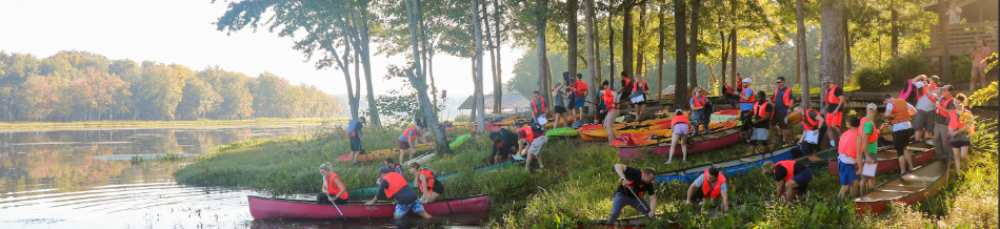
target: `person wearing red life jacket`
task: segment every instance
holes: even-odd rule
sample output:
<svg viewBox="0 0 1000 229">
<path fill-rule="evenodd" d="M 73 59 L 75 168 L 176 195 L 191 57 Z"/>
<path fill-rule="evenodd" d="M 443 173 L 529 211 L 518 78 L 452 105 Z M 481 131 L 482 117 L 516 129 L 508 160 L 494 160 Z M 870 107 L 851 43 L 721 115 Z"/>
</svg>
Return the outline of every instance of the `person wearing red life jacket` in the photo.
<svg viewBox="0 0 1000 229">
<path fill-rule="evenodd" d="M 608 81 L 606 80 L 602 83 L 603 91 L 601 99 L 606 108 L 601 113 L 606 113 L 605 118 L 603 124 L 607 133 L 609 142 L 613 142 L 614 138 L 615 138 L 614 125 L 619 113 L 618 108 L 618 104 L 616 101 L 617 95 L 611 87 Z"/>
<path fill-rule="evenodd" d="M 525 171 L 529 171 L 533 156 L 537 160 L 539 166 L 535 171 L 540 171 L 544 169 L 541 156 L 540 154 L 545 144 L 548 140 L 543 130 L 533 125 L 524 126 L 522 123 L 516 123 L 518 130 L 518 137 L 519 141 L 518 148 L 519 153 L 526 148 L 526 154 Z"/>
<path fill-rule="evenodd" d="M 935 152 L 947 152 L 951 151 L 949 130 L 948 123 L 949 125 L 948 118 L 954 112 L 955 106 L 953 94 L 954 92 L 952 85 L 946 85 L 941 87 L 941 91 L 942 93 L 935 104 L 936 112 L 935 118 L 934 133 L 932 138 Z M 942 159 L 953 159 L 950 154 L 945 153 L 941 154 L 936 154 L 936 157 Z"/>
<path fill-rule="evenodd" d="M 798 114 L 801 118 L 801 125 L 803 128 L 803 133 L 798 142 L 800 151 L 805 155 L 809 155 L 813 153 L 813 151 L 819 149 L 819 136 L 824 127 L 825 121 L 819 111 L 811 109 L 803 109 L 800 105 L 793 108 L 793 113 Z"/>
<path fill-rule="evenodd" d="M 809 184 L 814 176 L 813 171 L 802 163 L 798 163 L 794 160 L 784 160 L 776 163 L 771 161 L 764 162 L 761 167 L 764 174 L 773 176 L 773 179 L 777 182 L 776 189 L 776 194 L 779 200 L 789 202 L 799 200 L 806 191 Z"/>
<path fill-rule="evenodd" d="M 829 128 L 827 128 L 827 136 L 832 147 L 836 147 L 836 141 L 841 134 L 841 129 L 843 118 L 843 113 L 840 108 L 845 107 L 846 101 L 842 87 L 834 84 L 831 78 L 831 80 L 826 80 L 825 84 L 826 90 L 823 92 L 826 94 L 821 111 L 823 112 L 826 123 Z"/>
<path fill-rule="evenodd" d="M 688 118 L 681 109 L 677 109 L 673 118 L 672 119 L 672 133 L 670 148 L 668 155 L 668 160 L 663 164 L 672 164 L 672 158 L 674 154 L 675 147 L 679 142 L 682 150 L 682 163 L 686 163 L 687 145 L 683 143 L 688 139 L 687 135 L 690 134 L 690 127 L 688 123 L 690 122 Z"/>
<path fill-rule="evenodd" d="M 414 180 L 412 183 L 418 186 L 422 194 L 419 200 L 424 204 L 435 201 L 444 193 L 444 187 L 440 180 L 436 179 L 437 173 L 433 170 L 425 166 L 422 167 L 418 162 L 411 162 L 408 166 L 408 172 L 415 175 Z"/>
<path fill-rule="evenodd" d="M 411 160 L 416 152 L 412 146 L 418 144 L 418 140 L 424 144 L 433 144 L 426 141 L 424 134 L 425 129 L 421 126 L 416 126 L 405 129 L 401 135 L 397 139 L 397 144 L 400 151 L 400 156 L 399 161 L 404 163 L 405 152 L 408 150 Z"/>
<path fill-rule="evenodd" d="M 575 91 L 572 97 L 574 98 L 574 107 L 570 107 L 569 109 L 574 110 L 573 114 L 575 115 L 575 120 L 581 120 L 583 117 L 583 109 L 586 103 L 586 97 L 588 96 L 589 90 L 588 84 L 584 82 L 582 74 L 578 73 L 576 76 L 577 79 L 573 87 Z"/>
<path fill-rule="evenodd" d="M 545 103 L 544 98 L 541 97 L 539 91 L 534 91 L 533 95 L 534 97 L 530 102 L 533 113 L 532 120 L 540 125 L 544 125 L 544 123 L 539 123 L 538 119 L 546 114 L 547 109 Z"/>
<path fill-rule="evenodd" d="M 357 158 L 363 151 L 361 148 L 361 138 L 363 131 L 363 126 L 366 122 L 365 117 L 359 117 L 358 119 L 352 120 L 349 123 L 347 133 L 349 137 L 352 162 L 357 163 Z"/>
<path fill-rule="evenodd" d="M 636 120 L 643 120 L 646 114 L 646 102 L 648 99 L 648 85 L 642 81 L 640 77 L 636 77 L 632 82 L 632 91 L 629 99 L 633 104 L 634 109 L 636 113 Z"/>
<path fill-rule="evenodd" d="M 898 158 L 901 170 L 900 173 L 901 175 L 908 171 L 913 169 L 913 154 L 908 148 L 910 138 L 914 133 L 910 123 L 911 117 L 917 113 L 916 108 L 902 99 L 898 99 L 887 93 L 883 95 L 883 100 L 885 104 L 885 112 L 884 116 L 886 120 L 879 129 L 892 125 L 892 129 L 893 147 L 899 152 L 905 152 L 902 154 L 898 154 Z"/>
<path fill-rule="evenodd" d="M 702 89 L 700 86 L 695 88 L 693 92 L 693 96 L 689 99 L 689 103 L 691 106 L 691 121 L 694 133 L 696 135 L 698 134 L 700 127 L 704 126 L 704 132 L 706 135 L 710 134 L 709 126 L 712 110 L 712 104 L 710 100 L 702 94 Z"/>
<path fill-rule="evenodd" d="M 380 168 L 379 172 L 382 177 L 379 183 L 378 191 L 373 199 L 365 203 L 367 205 L 373 205 L 381 197 L 388 199 L 393 199 L 396 206 L 394 214 L 394 219 L 399 219 L 403 217 L 410 211 L 418 214 L 424 218 L 431 218 L 431 215 L 424 211 L 423 205 L 416 194 L 401 174 L 391 171 L 387 168 Z"/>
<path fill-rule="evenodd" d="M 655 168 L 649 167 L 641 170 L 621 164 L 614 164 L 614 172 L 621 178 L 621 182 L 618 186 L 614 196 L 611 215 L 606 223 L 613 224 L 617 221 L 622 209 L 626 206 L 630 206 L 634 208 L 644 215 L 651 217 L 655 217 L 656 201 L 656 190 L 654 180 L 656 175 Z M 648 203 L 643 197 L 648 195 Z"/>
<path fill-rule="evenodd" d="M 784 143 L 791 144 L 790 139 L 788 136 L 788 128 L 787 117 L 794 105 L 794 101 L 795 97 L 790 88 L 785 86 L 785 77 L 778 77 L 776 82 L 777 84 L 772 99 L 774 107 L 774 114 L 772 118 L 771 124 L 781 137 L 781 142 Z"/>
<path fill-rule="evenodd" d="M 956 167 L 956 174 L 961 176 L 961 164 L 965 163 L 967 166 L 968 160 L 967 153 L 968 153 L 971 141 L 969 136 L 975 132 L 975 118 L 970 110 L 966 109 L 964 104 L 967 98 L 964 94 L 959 94 L 954 98 L 955 110 L 950 114 L 949 123 L 949 133 L 953 155 Z"/>
<path fill-rule="evenodd" d="M 725 213 L 729 210 L 727 186 L 727 181 L 725 176 L 714 165 L 697 177 L 689 187 L 687 193 L 686 204 L 691 204 L 693 200 L 697 201 L 701 200 L 703 206 L 710 201 L 717 207 L 721 201 L 722 208 Z"/>
<path fill-rule="evenodd" d="M 857 175 L 861 174 L 862 170 L 858 169 L 858 162 L 861 161 L 862 153 L 858 150 L 863 148 L 861 135 L 858 128 L 862 120 L 856 117 L 851 117 L 849 121 L 849 129 L 842 134 L 838 143 L 838 166 L 841 188 L 838 194 L 838 198 L 844 198 L 848 190 L 851 195 L 846 198 L 851 199 L 858 196 L 858 182 Z"/>
<path fill-rule="evenodd" d="M 752 128 L 752 132 L 750 138 L 750 150 L 751 154 L 755 154 L 758 145 L 762 145 L 764 152 L 770 151 L 768 140 L 770 123 L 772 122 L 772 118 L 774 114 L 774 107 L 771 102 L 767 101 L 766 91 L 757 91 L 756 102 L 751 112 L 753 119 L 750 124 Z"/>
<path fill-rule="evenodd" d="M 333 203 L 338 204 L 346 204 L 349 197 L 347 189 L 337 174 L 332 171 L 332 165 L 329 163 L 324 163 L 319 167 L 323 180 L 322 193 L 318 194 L 316 204 L 320 204 L 325 205 Z"/>
<path fill-rule="evenodd" d="M 859 128 L 862 136 L 864 146 L 859 151 L 863 155 L 862 159 L 865 166 L 877 166 L 877 149 L 878 145 L 877 141 L 881 133 L 878 127 L 874 122 L 878 108 L 876 104 L 871 103 L 866 106 L 866 116 L 861 120 L 861 124 Z M 862 174 L 858 190 L 863 193 L 870 188 L 874 188 L 876 180 L 874 176 L 869 176 Z"/>
</svg>

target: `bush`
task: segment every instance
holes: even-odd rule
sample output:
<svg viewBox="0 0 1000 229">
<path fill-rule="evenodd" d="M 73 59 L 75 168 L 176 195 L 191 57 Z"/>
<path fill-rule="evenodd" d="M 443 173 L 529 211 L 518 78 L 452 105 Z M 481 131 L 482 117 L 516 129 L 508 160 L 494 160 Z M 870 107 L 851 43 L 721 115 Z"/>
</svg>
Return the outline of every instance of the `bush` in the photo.
<svg viewBox="0 0 1000 229">
<path fill-rule="evenodd" d="M 962 55 L 957 58 L 953 59 L 951 63 L 952 65 L 952 77 L 954 82 L 949 82 L 952 84 L 959 82 L 967 82 L 970 80 L 972 68 L 972 59 L 966 55 Z"/>
<path fill-rule="evenodd" d="M 471 120 L 470 115 L 465 114 L 461 114 L 456 116 L 455 115 L 454 122 L 471 122 Z"/>
<path fill-rule="evenodd" d="M 899 57 L 891 59 L 884 65 L 880 68 L 876 67 L 863 67 L 854 72 L 853 80 L 855 84 L 859 86 L 861 90 L 868 91 L 882 90 L 891 85 L 902 85 L 901 82 L 920 74 L 927 74 L 929 71 L 928 63 L 922 59 L 918 53 L 914 52 L 905 54 Z"/>
</svg>

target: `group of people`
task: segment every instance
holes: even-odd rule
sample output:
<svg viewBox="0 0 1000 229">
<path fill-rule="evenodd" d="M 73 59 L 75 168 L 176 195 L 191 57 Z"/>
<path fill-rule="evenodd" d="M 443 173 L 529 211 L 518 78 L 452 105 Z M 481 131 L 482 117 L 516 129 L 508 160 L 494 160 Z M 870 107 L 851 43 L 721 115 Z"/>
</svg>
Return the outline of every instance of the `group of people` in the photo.
<svg viewBox="0 0 1000 229">
<path fill-rule="evenodd" d="M 392 158 L 386 158 L 384 167 L 379 168 L 376 182 L 378 186 L 376 195 L 372 200 L 365 203 L 367 205 L 373 205 L 381 198 L 393 199 L 392 203 L 396 205 L 394 217 L 401 218 L 411 211 L 425 218 L 433 217 L 423 210 L 423 204 L 436 201 L 444 192 L 444 186 L 439 180 L 435 179 L 439 175 L 435 171 L 416 162 L 411 162 L 406 170 L 415 177 L 412 183 L 419 187 L 420 196 L 412 189 L 404 177 L 402 165 L 396 164 Z M 322 192 L 317 195 L 316 204 L 329 205 L 346 204 L 349 197 L 346 187 L 337 173 L 333 172 L 331 163 L 324 163 L 319 168 L 323 181 Z"/>
</svg>

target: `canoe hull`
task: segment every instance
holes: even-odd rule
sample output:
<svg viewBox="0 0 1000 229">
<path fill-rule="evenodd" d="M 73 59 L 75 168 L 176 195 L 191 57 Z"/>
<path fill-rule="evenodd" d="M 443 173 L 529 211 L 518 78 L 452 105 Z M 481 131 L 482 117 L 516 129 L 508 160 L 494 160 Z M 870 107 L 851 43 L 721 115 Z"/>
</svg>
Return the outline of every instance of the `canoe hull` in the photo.
<svg viewBox="0 0 1000 229">
<path fill-rule="evenodd" d="M 365 154 L 359 155 L 357 161 L 361 162 L 379 160 L 389 157 L 398 157 L 400 152 L 399 148 L 397 147 L 391 149 L 387 149 L 365 152 Z M 412 146 L 417 153 L 421 153 L 426 152 L 432 149 L 434 145 L 424 144 L 420 144 Z M 342 162 L 347 162 L 351 161 L 351 154 L 344 154 L 337 158 L 337 161 Z"/>
<path fill-rule="evenodd" d="M 726 147 L 730 146 L 739 142 L 739 131 L 730 130 L 728 135 L 718 138 L 695 142 L 694 146 L 688 147 L 688 155 Z M 670 150 L 669 142 L 667 146 L 643 147 L 620 147 L 618 148 L 620 159 L 623 161 L 631 161 L 640 158 L 645 151 L 650 151 L 660 155 L 668 155 Z M 683 153 L 680 145 L 675 145 L 674 155 L 678 156 Z"/>
<path fill-rule="evenodd" d="M 377 187 L 367 187 L 363 188 L 358 188 L 348 189 L 348 193 L 350 197 L 350 200 L 369 200 L 374 197 L 377 192 Z M 480 172 L 498 169 L 507 167 L 515 165 L 515 163 L 512 159 L 508 161 L 488 166 L 485 166 L 473 169 L 473 172 Z M 440 181 L 445 181 L 456 175 L 462 172 L 455 172 L 453 173 L 443 174 L 439 175 L 436 179 Z M 416 188 L 412 181 L 408 183 L 411 188 Z"/>
<path fill-rule="evenodd" d="M 676 182 L 687 184 L 693 183 L 694 179 L 696 179 L 704 169 L 707 169 L 714 164 L 719 164 L 722 172 L 728 177 L 737 177 L 745 175 L 755 168 L 760 166 L 767 161 L 776 162 L 793 159 L 791 147 L 787 147 L 770 152 L 764 153 L 718 162 L 712 164 L 702 165 L 660 173 L 655 178 L 655 182 L 659 183 Z M 735 165 L 724 166 L 731 163 Z M 746 160 L 751 157 L 754 160 Z"/>
<path fill-rule="evenodd" d="M 546 136 L 549 137 L 574 137 L 579 136 L 579 133 L 574 129 L 570 127 L 562 127 L 564 128 L 559 128 L 553 129 L 546 131 Z"/>
<path fill-rule="evenodd" d="M 358 202 L 335 206 L 331 205 L 320 205 L 303 201 L 283 200 L 273 199 L 254 196 L 248 196 L 250 212 L 254 219 L 334 219 L 349 218 L 354 219 L 377 218 L 392 218 L 396 205 L 382 204 L 367 206 Z M 483 195 L 457 199 L 445 200 L 424 204 L 425 211 L 432 215 L 446 215 L 460 213 L 482 213 L 487 211 L 489 207 L 489 195 Z"/>
<path fill-rule="evenodd" d="M 876 174 L 879 174 L 891 171 L 896 171 L 900 170 L 900 164 L 898 160 L 894 159 L 887 160 L 883 159 L 879 159 L 877 163 Z M 936 152 L 934 150 L 932 146 L 926 150 L 922 152 L 916 153 L 913 155 L 914 165 L 915 166 L 921 165 L 934 160 L 936 156 Z M 835 176 L 839 176 L 839 168 L 837 159 L 829 160 L 829 172 Z M 910 144 L 910 146 L 919 146 L 924 144 L 919 142 L 915 142 Z"/>
<path fill-rule="evenodd" d="M 877 214 L 883 211 L 887 205 L 893 202 L 898 202 L 909 205 L 915 204 L 937 195 L 948 181 L 950 172 L 947 160 L 936 160 L 916 168 L 914 170 L 878 185 L 871 191 L 854 200 L 856 205 L 858 214 Z M 882 198 L 878 196 L 884 189 L 889 189 L 905 191 L 906 195 Z M 907 181 L 906 177 L 927 177 L 930 175 L 940 176 L 931 182 L 925 179 L 921 180 Z M 922 187 L 919 185 L 926 185 Z"/>
</svg>

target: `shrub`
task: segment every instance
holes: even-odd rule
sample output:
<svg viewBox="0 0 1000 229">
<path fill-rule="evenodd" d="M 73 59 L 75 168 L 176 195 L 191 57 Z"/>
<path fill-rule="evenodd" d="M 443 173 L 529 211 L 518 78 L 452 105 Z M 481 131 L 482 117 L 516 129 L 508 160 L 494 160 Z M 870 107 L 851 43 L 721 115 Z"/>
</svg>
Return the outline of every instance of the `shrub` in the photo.
<svg viewBox="0 0 1000 229">
<path fill-rule="evenodd" d="M 456 116 L 455 115 L 454 122 L 471 122 L 471 120 L 470 115 L 465 114 L 461 114 Z"/>
<path fill-rule="evenodd" d="M 860 89 L 867 91 L 880 90 L 886 89 L 887 85 L 902 85 L 901 82 L 920 74 L 925 74 L 929 73 L 928 63 L 922 59 L 919 53 L 914 52 L 905 54 L 899 57 L 891 59 L 883 66 L 879 67 L 863 67 L 854 72 L 853 80 L 856 85 L 859 85 Z"/>
<path fill-rule="evenodd" d="M 972 59 L 968 56 L 962 55 L 957 58 L 953 59 L 951 63 L 952 67 L 952 78 L 954 82 L 948 82 L 952 84 L 956 82 L 969 82 L 971 75 L 971 71 Z"/>
</svg>

